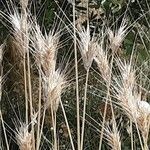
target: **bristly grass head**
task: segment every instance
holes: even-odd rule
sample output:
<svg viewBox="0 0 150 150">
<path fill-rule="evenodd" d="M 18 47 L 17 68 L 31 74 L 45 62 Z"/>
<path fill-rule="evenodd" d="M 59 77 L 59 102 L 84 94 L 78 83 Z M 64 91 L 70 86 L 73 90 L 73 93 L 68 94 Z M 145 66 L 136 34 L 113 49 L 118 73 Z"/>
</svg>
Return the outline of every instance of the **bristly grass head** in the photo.
<svg viewBox="0 0 150 150">
<path fill-rule="evenodd" d="M 137 86 L 136 74 L 136 70 L 133 67 L 131 63 L 123 63 L 119 61 L 117 61 L 121 63 L 118 63 L 120 71 L 120 77 L 117 78 L 119 79 L 114 79 L 115 83 L 113 88 L 116 90 L 115 94 L 117 98 L 119 106 L 121 107 L 132 122 L 133 122 L 138 125 L 137 126 L 141 132 L 143 137 L 144 141 L 147 141 L 149 131 L 150 119 L 150 106 L 147 102 L 142 100 L 141 92 L 141 88 Z M 143 86 L 141 85 L 140 85 L 141 87 Z"/>
<path fill-rule="evenodd" d="M 44 36 L 40 30 L 39 26 L 36 24 L 34 29 L 33 30 L 33 46 L 35 50 L 34 49 L 35 55 L 35 60 L 37 64 L 37 66 L 41 66 L 43 71 L 45 74 L 45 75 L 49 76 L 50 72 L 53 71 L 51 72 L 55 71 L 56 61 L 57 49 L 58 51 L 59 45 L 59 35 L 57 33 L 49 32 L 49 34 Z"/>
<path fill-rule="evenodd" d="M 98 44 L 100 43 L 97 43 L 96 56 L 95 55 L 94 59 L 96 62 L 99 70 L 102 76 L 102 77 L 105 81 L 109 81 L 110 75 L 111 75 L 110 66 L 108 58 L 107 51 L 106 53 L 103 49 L 102 43 Z"/>
<path fill-rule="evenodd" d="M 33 134 L 29 133 L 28 129 L 29 130 L 28 128 L 29 126 L 23 123 L 22 122 L 20 126 L 17 130 L 16 128 L 17 132 L 16 130 L 16 137 L 17 143 L 20 149 L 21 150 L 32 150 L 32 135 Z"/>
<path fill-rule="evenodd" d="M 117 127 L 115 127 L 114 122 L 111 128 L 110 125 L 105 125 L 104 130 L 104 139 L 106 140 L 107 144 L 108 145 L 109 145 L 112 150 L 121 150 L 121 145 L 120 130 L 119 132 Z"/>
<path fill-rule="evenodd" d="M 33 36 L 32 43 L 34 51 L 33 51 L 36 64 L 37 65 L 42 77 L 42 89 L 44 94 L 44 98 L 45 106 L 46 109 L 52 106 L 53 111 L 56 112 L 58 108 L 61 97 L 62 92 L 64 88 L 65 88 L 67 84 L 66 79 L 64 72 L 61 72 L 60 69 L 56 69 L 56 60 L 57 52 L 59 48 L 59 35 L 58 33 L 54 33 L 53 31 L 48 34 L 43 35 L 38 25 L 36 23 L 32 34 Z"/>
<path fill-rule="evenodd" d="M 45 105 L 47 109 L 48 107 L 52 106 L 53 111 L 56 112 L 57 112 L 57 111 L 59 104 L 59 103 L 61 99 L 61 95 L 63 91 L 67 85 L 67 84 L 64 74 L 62 73 L 58 70 L 55 71 L 50 73 L 51 74 L 47 77 L 48 76 L 43 76 L 43 87 L 45 95 Z"/>
<path fill-rule="evenodd" d="M 90 33 L 90 28 L 88 24 L 87 29 L 83 28 L 85 27 L 80 27 L 79 31 L 78 32 L 80 38 L 79 43 L 79 50 L 80 50 L 84 65 L 85 69 L 88 70 L 91 66 L 94 58 L 96 54 L 97 44 L 96 39 L 93 35 L 92 37 Z"/>
<path fill-rule="evenodd" d="M 127 33 L 128 26 L 127 25 L 127 20 L 123 20 L 123 21 L 118 30 L 114 31 L 112 31 L 109 27 L 108 30 L 108 37 L 110 44 L 110 46 L 109 44 L 111 51 L 112 49 L 112 52 L 116 53 L 118 49 L 121 45 Z"/>
<path fill-rule="evenodd" d="M 12 31 L 11 31 L 13 36 L 12 41 L 12 55 L 14 58 L 15 59 L 17 58 L 19 62 L 23 60 L 25 58 L 25 54 L 26 54 L 30 47 L 29 48 L 30 34 L 29 28 L 30 26 L 30 22 L 28 18 L 28 14 L 21 13 L 20 14 L 18 10 L 15 10 L 14 13 L 9 15 L 9 19 L 12 26 Z"/>
</svg>

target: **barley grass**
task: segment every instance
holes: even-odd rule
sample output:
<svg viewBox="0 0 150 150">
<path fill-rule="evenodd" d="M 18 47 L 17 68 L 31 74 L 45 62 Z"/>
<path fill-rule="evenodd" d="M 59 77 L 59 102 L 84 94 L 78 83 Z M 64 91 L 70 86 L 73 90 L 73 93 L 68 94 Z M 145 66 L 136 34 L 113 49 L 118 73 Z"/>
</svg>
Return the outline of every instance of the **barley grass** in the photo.
<svg viewBox="0 0 150 150">
<path fill-rule="evenodd" d="M 149 150 L 149 144 L 150 113 L 149 94 L 149 49 L 148 45 L 150 41 L 149 34 L 145 24 L 149 27 L 148 11 L 144 12 L 141 3 L 137 0 L 136 3 L 141 9 L 141 15 L 136 20 L 132 20 L 132 14 L 130 5 L 135 2 L 129 2 L 118 4 L 111 3 L 119 7 L 126 6 L 125 11 L 116 18 L 115 13 L 110 13 L 110 17 L 104 10 L 107 1 L 101 1 L 99 9 L 90 1 L 80 1 L 70 0 L 61 2 L 56 0 L 54 3 L 59 9 L 55 12 L 55 19 L 48 29 L 40 24 L 39 17 L 35 9 L 33 12 L 34 2 L 26 0 L 19 0 L 19 2 L 15 7 L 15 2 L 9 1 L 5 2 L 8 9 L 8 13 L 0 11 L 0 15 L 6 22 L 6 26 L 11 35 L 7 35 L 11 45 L 7 47 L 8 41 L 0 46 L 0 64 L 1 68 L 0 77 L 0 102 L 5 107 L 0 109 L 0 121 L 2 130 L 1 134 L 3 138 L 1 144 L 2 149 L 38 150 L 49 149 L 59 150 L 68 149 L 78 150 L 89 149 L 97 149 L 101 150 L 105 149 L 120 150 L 127 147 L 132 150 L 136 149 Z M 9 87 L 8 81 L 3 86 L 4 78 L 7 81 L 7 75 L 12 76 L 10 86 L 15 86 L 21 96 L 19 98 L 13 93 L 14 87 Z M 138 48 L 142 45 L 142 51 L 146 51 L 146 59 L 142 62 Z M 4 99 L 8 99 L 11 108 L 10 115 L 7 109 L 7 103 Z M 146 8 L 149 8 L 149 2 L 145 0 Z M 6 56 L 2 54 L 6 48 Z M 7 54 L 11 56 L 9 62 Z M 20 82 L 19 86 L 16 86 L 16 82 Z M 11 65 L 11 70 L 6 68 Z M 112 4 L 111 9 L 115 9 Z M 134 40 L 129 41 L 129 37 Z M 12 119 L 7 121 L 7 117 Z M 142 18 L 144 20 L 141 25 Z"/>
</svg>

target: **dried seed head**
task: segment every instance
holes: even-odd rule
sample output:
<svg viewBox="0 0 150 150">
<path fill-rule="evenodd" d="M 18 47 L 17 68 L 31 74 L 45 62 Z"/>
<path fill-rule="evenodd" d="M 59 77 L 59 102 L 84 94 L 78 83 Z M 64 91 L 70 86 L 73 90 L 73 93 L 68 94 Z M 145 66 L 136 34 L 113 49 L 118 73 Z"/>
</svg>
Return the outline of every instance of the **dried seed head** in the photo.
<svg viewBox="0 0 150 150">
<path fill-rule="evenodd" d="M 49 33 L 49 35 L 43 36 L 41 32 L 39 27 L 36 25 L 34 32 L 34 36 L 33 43 L 35 45 L 33 45 L 35 49 L 35 58 L 37 65 L 40 65 L 41 66 L 43 71 L 45 74 L 45 75 L 49 76 L 49 75 L 51 71 L 55 71 L 56 59 L 56 55 L 58 47 L 58 43 L 59 39 L 58 36 L 52 34 L 52 32 Z"/>
<path fill-rule="evenodd" d="M 135 75 L 135 71 L 131 65 L 132 64 L 128 64 L 124 63 L 125 64 L 118 63 L 120 71 L 121 76 L 116 80 L 116 84 L 114 84 L 114 88 L 117 92 L 114 94 L 116 95 L 118 100 L 118 104 L 122 107 L 126 114 L 132 121 L 138 125 L 138 127 L 142 134 L 144 141 L 147 141 L 149 131 L 150 119 L 150 106 L 146 101 L 142 101 L 141 98 L 141 92 L 139 92 L 136 82 Z"/>
<path fill-rule="evenodd" d="M 137 106 L 137 101 L 140 100 L 141 96 L 142 95 L 135 90 L 137 90 L 136 86 L 135 75 L 135 71 L 131 65 L 132 64 L 123 63 L 120 61 L 117 62 L 120 72 L 120 76 L 116 79 L 114 79 L 115 83 L 114 85 L 114 89 L 116 90 L 117 99 L 119 100 L 119 105 L 124 109 L 126 113 L 129 117 L 130 118 L 132 118 L 132 120 L 137 117 L 138 113 Z"/>
<path fill-rule="evenodd" d="M 88 70 L 91 66 L 94 58 L 96 54 L 97 44 L 95 39 L 93 38 L 95 37 L 91 37 L 90 33 L 90 29 L 88 25 L 87 29 L 83 28 L 80 27 L 79 34 L 80 39 L 80 43 L 79 44 L 80 48 L 79 48 L 81 53 L 85 69 Z"/>
<path fill-rule="evenodd" d="M 117 128 L 118 127 L 114 127 L 114 124 L 111 130 L 111 127 L 108 125 L 106 125 L 104 129 L 104 137 L 107 142 L 107 143 L 111 148 L 113 150 L 121 150 L 121 146 L 120 133 Z"/>
<path fill-rule="evenodd" d="M 120 26 L 120 27 L 117 31 L 113 32 L 109 27 L 108 32 L 108 36 L 110 43 L 110 47 L 114 53 L 115 52 L 116 52 L 121 45 L 126 35 L 127 29 L 127 24 L 124 23 L 124 24 Z"/>
<path fill-rule="evenodd" d="M 60 100 L 61 100 L 61 97 L 62 91 L 66 85 L 66 83 L 63 75 L 59 73 L 61 72 L 57 71 L 54 71 L 56 72 L 52 72 L 49 77 L 46 77 L 45 75 L 44 82 L 44 90 L 47 96 L 46 97 L 46 101 L 45 105 L 46 107 L 50 107 L 51 105 L 51 109 L 52 108 L 54 112 L 56 112 L 58 108 Z"/>
<path fill-rule="evenodd" d="M 28 51 L 29 47 L 29 24 L 30 24 L 28 20 L 27 21 L 27 17 L 26 15 L 18 14 L 20 13 L 16 11 L 15 10 L 14 15 L 10 15 L 10 21 L 12 25 L 13 28 L 12 33 L 13 31 L 12 48 L 13 50 L 12 55 L 14 58 L 13 57 L 14 61 L 16 58 L 20 60 L 15 60 L 18 62 L 19 62 L 24 58 L 24 54 Z"/>
<path fill-rule="evenodd" d="M 105 52 L 104 51 L 102 47 L 103 46 L 99 46 L 97 43 L 96 57 L 95 55 L 94 60 L 96 61 L 98 68 L 101 73 L 102 76 L 105 81 L 109 81 L 110 75 L 111 74 L 109 65 L 107 53 Z"/>
<path fill-rule="evenodd" d="M 21 150 L 32 150 L 32 138 L 31 133 L 28 132 L 28 125 L 24 124 L 21 124 L 21 126 L 18 130 L 17 128 L 16 137 L 16 138 L 18 145 L 20 149 Z"/>
</svg>

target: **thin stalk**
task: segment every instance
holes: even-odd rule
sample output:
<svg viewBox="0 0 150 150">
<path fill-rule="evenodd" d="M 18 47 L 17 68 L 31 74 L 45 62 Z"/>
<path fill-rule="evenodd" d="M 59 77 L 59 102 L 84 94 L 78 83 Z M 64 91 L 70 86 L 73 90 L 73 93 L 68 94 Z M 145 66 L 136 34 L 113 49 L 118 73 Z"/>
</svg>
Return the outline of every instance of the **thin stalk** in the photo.
<svg viewBox="0 0 150 150">
<path fill-rule="evenodd" d="M 147 143 L 147 139 L 143 138 L 144 144 L 144 150 L 149 150 Z"/>
<path fill-rule="evenodd" d="M 107 107 L 108 101 L 108 97 L 109 97 L 107 93 L 106 99 L 104 111 L 104 113 L 102 125 L 101 133 L 99 146 L 99 150 L 101 150 L 102 142 L 103 137 L 104 127 L 106 115 Z"/>
<path fill-rule="evenodd" d="M 107 107 L 108 103 L 108 99 L 110 98 L 110 93 L 109 89 L 110 91 L 111 79 L 112 71 L 114 56 L 114 52 L 112 55 L 110 66 L 110 75 L 108 81 L 107 83 L 106 81 L 107 87 L 107 93 L 105 105 L 104 111 L 104 115 L 102 125 L 101 133 L 99 146 L 99 150 L 101 150 L 102 142 L 103 137 L 104 127 L 106 116 Z M 114 113 L 111 98 L 110 100 L 112 115 L 112 116 L 114 120 L 115 126 L 116 126 L 115 120 L 115 116 Z"/>
<path fill-rule="evenodd" d="M 41 139 L 43 128 L 45 119 L 46 109 L 47 108 L 44 108 L 42 120 L 41 125 L 41 129 L 40 132 L 39 137 L 38 141 L 39 139 L 39 143 L 37 149 L 38 150 L 39 150 Z"/>
<path fill-rule="evenodd" d="M 51 108 L 50 106 L 51 110 L 52 123 L 53 127 L 53 132 L 54 146 L 54 150 L 57 150 L 57 140 L 56 127 L 56 111 L 55 113 L 52 107 L 53 107 L 51 104 Z"/>
<path fill-rule="evenodd" d="M 86 78 L 85 84 L 84 97 L 84 102 L 83 113 L 82 126 L 81 139 L 81 150 L 83 149 L 84 135 L 85 121 L 86 108 L 87 94 L 88 81 L 89 75 L 89 68 L 87 69 Z"/>
<path fill-rule="evenodd" d="M 76 150 L 75 149 L 73 141 L 71 134 L 70 128 L 68 122 L 67 117 L 65 112 L 64 107 L 61 100 L 60 101 L 60 102 L 63 113 L 66 124 L 68 131 L 69 136 L 72 147 L 72 150 Z"/>
<path fill-rule="evenodd" d="M 131 118 L 130 120 L 130 126 L 131 138 L 131 150 L 134 150 L 134 148 L 133 141 L 134 143 L 133 138 L 133 133 L 132 128 L 133 130 Z"/>
<path fill-rule="evenodd" d="M 1 111 L 0 110 L 0 115 L 2 123 L 3 133 L 4 131 L 4 136 L 6 144 L 7 150 L 9 150 L 9 146 L 6 132 L 3 119 Z"/>
<path fill-rule="evenodd" d="M 76 39 L 76 35 L 75 20 L 75 0 L 73 2 L 73 19 L 74 33 L 74 46 L 75 60 L 75 67 L 76 81 L 76 100 L 77 114 L 77 140 L 78 150 L 80 150 L 80 116 L 79 107 L 80 109 L 79 104 L 79 92 L 78 77 L 78 62 L 77 58 L 78 60 L 77 55 L 77 47 L 76 43 L 77 43 Z"/>
<path fill-rule="evenodd" d="M 140 143 L 142 150 L 145 150 L 143 146 L 142 141 L 140 134 L 140 132 L 136 121 L 135 119 L 135 123 L 138 135 L 140 142 Z"/>
<path fill-rule="evenodd" d="M 141 135 L 143 136 L 144 146 L 144 150 L 149 150 L 148 145 L 147 141 L 148 143 L 149 132 L 150 121 L 148 122 L 148 126 L 147 130 L 148 128 L 146 136 L 145 135 Z M 146 119 L 148 118 L 144 118 Z M 145 121 L 146 121 L 147 120 L 145 120 Z"/>
<path fill-rule="evenodd" d="M 55 147 L 54 150 L 57 150 L 58 149 L 58 145 L 56 144 L 58 144 L 57 139 L 57 129 L 56 122 L 57 124 L 56 112 L 54 112 L 54 143 Z"/>
<path fill-rule="evenodd" d="M 34 122 L 32 120 L 33 114 L 33 107 L 32 102 L 33 102 L 32 98 L 32 94 L 31 79 L 30 64 L 29 51 L 28 49 L 27 54 L 27 60 L 28 74 L 28 78 L 29 92 L 29 97 L 30 107 L 30 111 L 31 115 L 30 113 L 31 117 L 31 121 L 32 123 L 31 124 L 32 138 L 33 142 L 32 140 L 33 144 L 32 142 L 33 148 L 33 150 L 35 150 L 35 144 L 34 129 Z"/>
<path fill-rule="evenodd" d="M 28 50 L 28 43 L 29 45 L 28 38 L 28 34 L 27 19 L 27 13 L 26 8 L 21 7 L 23 8 L 21 10 L 22 16 L 24 21 L 22 23 L 22 27 L 25 25 L 25 28 L 22 28 L 23 31 L 23 35 L 22 40 L 24 42 L 23 45 L 24 52 L 23 57 L 23 63 L 24 77 L 24 81 L 25 95 L 26 110 L 26 123 L 27 125 L 29 121 L 28 114 L 28 96 L 27 81 L 27 76 L 26 72 L 27 74 L 26 63 L 26 53 Z"/>
<path fill-rule="evenodd" d="M 25 114 L 26 113 L 25 117 L 26 115 L 26 124 L 28 124 L 28 98 L 27 85 L 27 81 L 26 68 L 26 52 L 24 52 L 23 64 L 24 78 L 24 84 L 25 94 L 25 98 L 26 110 Z"/>
<path fill-rule="evenodd" d="M 41 119 L 41 92 L 42 92 L 42 87 L 41 87 L 42 85 L 41 86 L 42 78 L 41 78 L 41 74 L 39 70 L 39 103 L 38 103 L 38 122 L 37 125 L 39 126 L 37 127 L 37 146 L 36 146 L 36 150 L 38 150 L 39 149 L 39 145 L 40 145 L 40 139 L 39 139 L 40 137 L 39 137 L 40 136 L 40 119 Z M 41 70 L 41 69 L 38 69 Z M 40 68 L 40 67 L 39 67 Z"/>
</svg>

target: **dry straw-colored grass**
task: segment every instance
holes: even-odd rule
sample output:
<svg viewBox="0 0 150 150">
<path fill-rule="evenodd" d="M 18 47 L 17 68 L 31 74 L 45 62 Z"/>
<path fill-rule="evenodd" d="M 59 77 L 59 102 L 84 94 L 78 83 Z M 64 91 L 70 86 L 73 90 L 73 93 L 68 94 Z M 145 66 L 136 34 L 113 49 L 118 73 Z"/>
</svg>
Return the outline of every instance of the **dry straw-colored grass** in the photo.
<svg viewBox="0 0 150 150">
<path fill-rule="evenodd" d="M 118 52 L 128 32 L 129 27 L 126 19 L 123 18 L 122 22 L 119 28 L 114 31 L 113 32 L 112 27 L 105 29 L 104 28 L 100 29 L 100 37 L 91 31 L 90 24 L 88 18 L 88 3 L 86 3 L 87 10 L 86 15 L 87 27 L 81 25 L 82 20 L 77 20 L 81 17 L 76 16 L 75 1 L 71 1 L 73 12 L 73 24 L 66 27 L 73 36 L 74 52 L 75 60 L 76 96 L 73 101 L 76 101 L 76 114 L 75 118 L 77 118 L 76 129 L 76 136 L 72 135 L 72 131 L 69 126 L 71 124 L 68 120 L 65 109 L 68 108 L 72 108 L 72 106 L 64 105 L 62 99 L 62 95 L 68 85 L 66 70 L 57 66 L 58 52 L 62 45 L 61 40 L 61 32 L 64 30 L 57 31 L 52 28 L 48 33 L 44 30 L 44 35 L 36 20 L 31 17 L 30 10 L 28 10 L 28 0 L 20 0 L 20 11 L 17 7 L 8 16 L 9 23 L 12 25 L 11 30 L 12 36 L 11 41 L 12 45 L 10 46 L 12 59 L 11 65 L 16 67 L 17 71 L 21 73 L 24 87 L 21 89 L 24 94 L 25 104 L 25 116 L 25 123 L 19 123 L 21 127 L 16 127 L 15 136 L 15 140 L 20 150 L 38 150 L 43 148 L 43 137 L 46 137 L 44 130 L 44 126 L 47 126 L 52 134 L 48 144 L 54 150 L 60 149 L 60 143 L 57 129 L 59 125 L 57 122 L 57 116 L 60 104 L 65 121 L 65 125 L 70 139 L 72 149 L 75 150 L 75 143 L 77 144 L 78 150 L 83 150 L 85 147 L 87 137 L 85 137 L 86 131 L 86 125 L 88 113 L 87 109 L 88 87 L 89 75 L 93 68 L 93 61 L 96 65 L 100 81 L 105 87 L 104 89 L 99 89 L 103 91 L 103 98 L 99 97 L 101 102 L 102 98 L 105 105 L 102 114 L 103 119 L 100 124 L 101 130 L 99 135 L 99 149 L 101 150 L 103 141 L 113 150 L 121 150 L 122 142 L 120 136 L 120 131 L 118 131 L 117 123 L 115 114 L 115 110 L 121 109 L 136 129 L 142 150 L 148 150 L 148 142 L 150 119 L 150 105 L 147 101 L 147 99 L 142 99 L 142 91 L 143 85 L 137 85 L 141 83 L 138 77 L 138 68 L 133 60 L 133 53 L 129 62 L 125 58 L 118 56 Z M 79 82 L 78 61 L 78 49 L 80 53 L 83 63 L 83 68 L 86 72 L 84 91 L 82 95 L 83 99 L 79 96 Z M 9 149 L 9 145 L 7 137 L 7 132 L 1 111 L 0 109 L 0 114 L 4 137 L 7 149 Z M 0 92 L 2 91 L 2 66 L 3 52 L 2 54 L 3 44 L 0 48 L 0 64 L 1 68 L 0 81 Z M 111 118 L 111 125 L 106 124 L 106 122 L 108 103 L 109 103 Z M 51 114 L 48 126 L 45 121 L 47 114 Z M 131 142 L 133 142 L 133 131 L 131 131 Z M 34 85 L 33 77 L 38 84 Z M 34 97 L 35 92 L 37 97 L 35 101 Z M 35 69 L 36 75 L 34 73 L 33 69 Z M 3 94 L 0 93 L 0 99 Z M 72 29 L 68 29 L 71 25 Z M 3 13 L 2 16 L 6 16 Z M 73 34 L 71 31 L 73 28 Z"/>
</svg>

